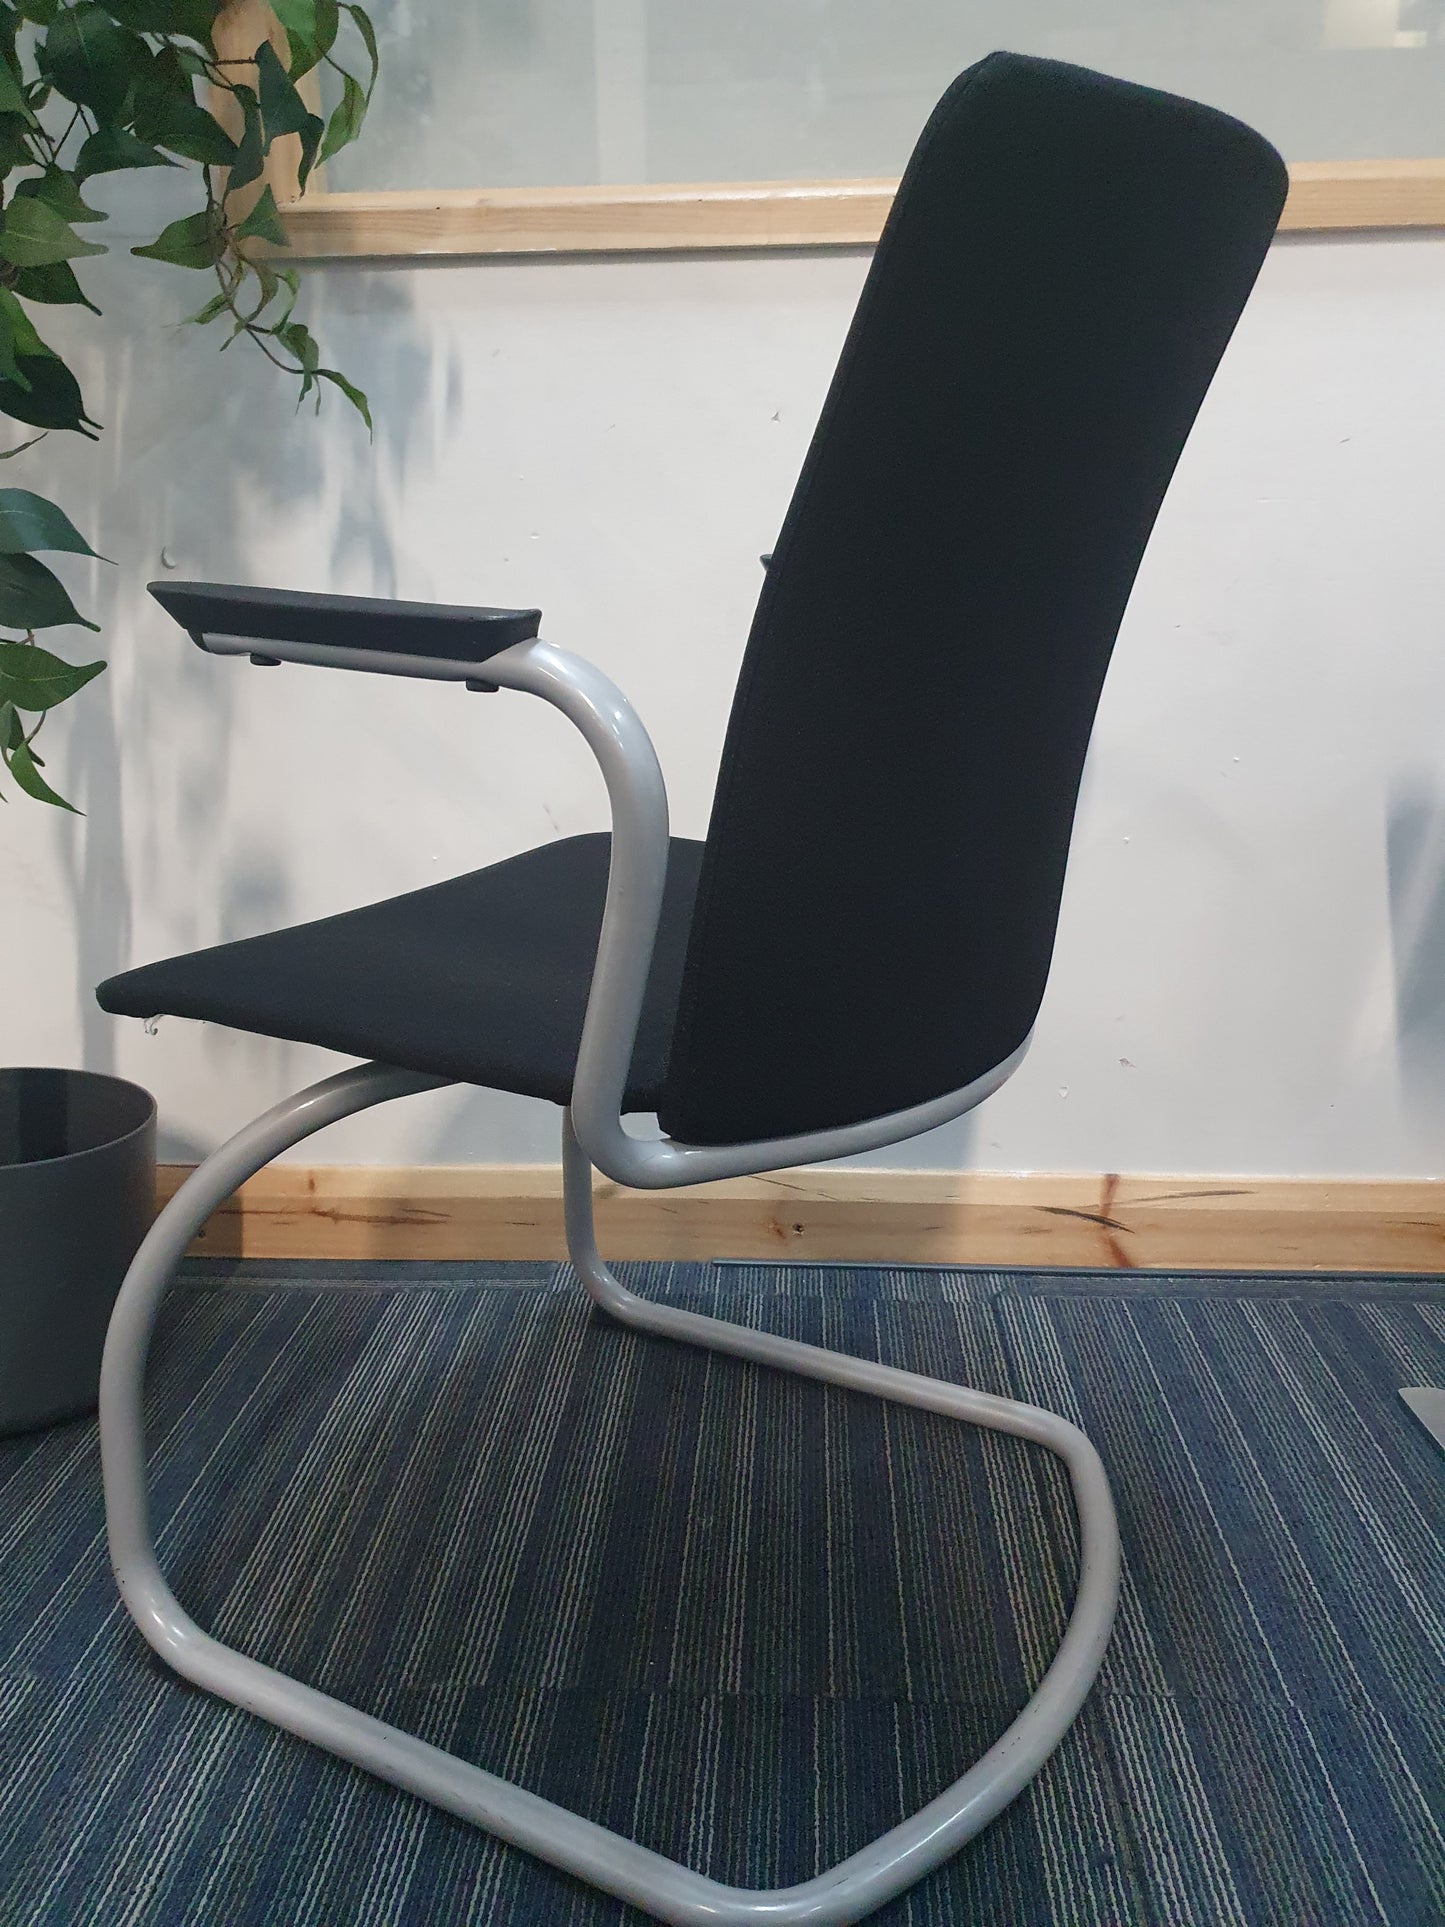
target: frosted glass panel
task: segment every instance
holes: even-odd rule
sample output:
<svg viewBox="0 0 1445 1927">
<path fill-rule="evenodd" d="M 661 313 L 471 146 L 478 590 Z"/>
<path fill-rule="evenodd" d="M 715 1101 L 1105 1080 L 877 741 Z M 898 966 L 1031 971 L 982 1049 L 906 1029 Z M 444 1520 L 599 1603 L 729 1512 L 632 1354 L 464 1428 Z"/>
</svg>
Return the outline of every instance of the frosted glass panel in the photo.
<svg viewBox="0 0 1445 1927">
<path fill-rule="evenodd" d="M 527 186 L 896 176 L 936 96 L 962 67 L 998 46 L 1063 58 L 1204 99 L 1249 120 L 1294 160 L 1424 157 L 1445 153 L 1445 0 L 466 0 L 373 0 L 384 60 L 366 138 L 329 166 L 329 189 Z"/>
</svg>

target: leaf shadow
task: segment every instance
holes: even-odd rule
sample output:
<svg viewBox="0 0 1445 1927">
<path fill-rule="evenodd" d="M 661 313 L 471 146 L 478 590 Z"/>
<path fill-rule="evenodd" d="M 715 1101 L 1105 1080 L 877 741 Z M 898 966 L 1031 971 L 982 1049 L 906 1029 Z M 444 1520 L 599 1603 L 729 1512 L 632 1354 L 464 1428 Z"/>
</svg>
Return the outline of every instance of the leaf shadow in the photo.
<svg viewBox="0 0 1445 1927">
<path fill-rule="evenodd" d="M 248 666 L 204 657 L 157 608 L 144 585 L 172 568 L 181 576 L 392 594 L 398 581 L 397 538 L 407 475 L 432 457 L 443 416 L 426 402 L 435 382 L 452 379 L 416 315 L 409 277 L 379 268 L 313 267 L 303 285 L 304 309 L 330 360 L 372 392 L 375 441 L 340 395 L 328 389 L 319 421 L 295 410 L 295 385 L 242 341 L 221 357 L 219 332 L 177 326 L 191 292 L 182 273 L 129 260 L 118 233 L 110 256 L 94 264 L 88 285 L 105 318 L 54 309 L 46 332 L 75 369 L 91 412 L 106 425 L 98 445 L 52 434 L 25 464 L 24 484 L 54 497 L 117 567 L 63 557 L 62 573 L 79 607 L 98 622 L 110 672 L 56 715 L 45 745 L 57 784 L 85 814 L 53 825 L 52 842 L 75 924 L 77 1027 L 85 1067 L 116 1070 L 119 1026 L 94 1003 L 94 984 L 133 963 L 276 927 L 297 915 L 293 837 L 305 834 L 285 816 L 271 831 L 238 815 L 237 798 L 269 751 L 263 698 Z M 73 660 L 92 639 L 73 629 L 48 632 L 46 641 Z M 285 785 L 287 769 L 262 769 L 262 781 Z"/>
</svg>

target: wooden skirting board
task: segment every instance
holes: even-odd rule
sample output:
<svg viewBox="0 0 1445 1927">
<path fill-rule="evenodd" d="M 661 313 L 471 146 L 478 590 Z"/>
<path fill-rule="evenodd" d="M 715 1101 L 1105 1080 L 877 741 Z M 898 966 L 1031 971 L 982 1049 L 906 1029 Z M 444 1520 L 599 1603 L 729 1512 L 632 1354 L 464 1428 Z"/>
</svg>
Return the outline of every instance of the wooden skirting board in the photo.
<svg viewBox="0 0 1445 1927">
<path fill-rule="evenodd" d="M 634 1192 L 599 1179 L 596 1190 L 599 1242 L 613 1258 L 739 1259 L 1275 1271 L 1314 1270 L 1431 1272 L 1445 1269 L 1445 1180 L 1297 1180 L 1127 1176 L 971 1175 L 816 1168 L 672 1191 Z M 251 1180 L 212 1219 L 194 1248 L 199 1254 L 291 1259 L 552 1259 L 564 1256 L 559 1170 L 552 1167 L 315 1167 L 280 1163 Z M 159 1176 L 162 1201 L 174 1193 L 188 1167 L 164 1166 Z"/>
</svg>

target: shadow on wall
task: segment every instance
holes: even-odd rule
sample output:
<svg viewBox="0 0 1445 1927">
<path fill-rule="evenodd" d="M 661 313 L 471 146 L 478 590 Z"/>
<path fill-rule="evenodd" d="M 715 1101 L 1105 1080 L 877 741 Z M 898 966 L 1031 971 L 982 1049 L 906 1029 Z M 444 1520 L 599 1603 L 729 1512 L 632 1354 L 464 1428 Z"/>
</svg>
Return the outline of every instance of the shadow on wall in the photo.
<svg viewBox="0 0 1445 1927">
<path fill-rule="evenodd" d="M 93 1003 L 92 985 L 131 962 L 133 904 L 158 907 L 178 949 L 285 923 L 291 914 L 286 852 L 250 843 L 239 869 L 226 834 L 236 683 L 188 645 L 145 593 L 145 582 L 171 570 L 201 578 L 275 582 L 265 551 L 311 526 L 317 531 L 314 562 L 288 572 L 296 586 L 393 594 L 397 575 L 394 532 L 409 466 L 430 459 L 436 423 L 452 416 L 426 403 L 434 387 L 451 393 L 459 377 L 416 325 L 409 278 L 382 270 L 333 267 L 308 274 L 303 307 L 326 356 L 370 393 L 375 444 L 339 394 L 328 389 L 319 421 L 296 414 L 296 385 L 243 342 L 220 358 L 221 333 L 177 326 L 196 298 L 185 275 L 126 258 L 127 235 L 118 235 L 86 283 L 105 320 L 68 310 L 49 333 L 71 356 L 91 413 L 106 429 L 98 444 L 52 435 L 22 481 L 57 498 L 114 566 L 67 570 L 77 604 L 101 625 L 99 638 L 63 631 L 58 646 L 78 661 L 91 640 L 112 666 L 54 733 L 58 780 L 87 818 L 82 835 L 58 835 L 58 863 L 71 897 L 77 936 L 77 997 L 85 1067 L 114 1069 L 115 1026 Z"/>
<path fill-rule="evenodd" d="M 1398 1065 L 1401 1089 L 1411 1113 L 1439 1118 L 1445 1111 L 1445 795 L 1421 778 L 1392 795 L 1387 816 L 1387 871 L 1392 939 Z"/>
</svg>

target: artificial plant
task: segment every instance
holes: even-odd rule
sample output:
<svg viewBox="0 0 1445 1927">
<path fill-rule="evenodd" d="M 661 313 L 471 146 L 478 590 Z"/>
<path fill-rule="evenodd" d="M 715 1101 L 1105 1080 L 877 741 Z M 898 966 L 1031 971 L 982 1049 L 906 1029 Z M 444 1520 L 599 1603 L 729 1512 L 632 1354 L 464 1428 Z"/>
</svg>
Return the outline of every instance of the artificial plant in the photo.
<svg viewBox="0 0 1445 1927">
<path fill-rule="evenodd" d="M 316 340 L 294 313 L 298 276 L 268 251 L 286 243 L 266 165 L 274 143 L 291 136 L 297 189 L 303 193 L 312 169 L 358 136 L 377 76 L 377 42 L 367 13 L 345 0 L 270 0 L 280 32 L 237 55 L 231 49 L 259 10 L 227 0 L 0 0 L 0 413 L 41 433 L 0 451 L 0 461 L 22 453 L 53 430 L 97 436 L 73 371 L 37 331 L 36 309 L 79 304 L 95 313 L 74 265 L 106 250 L 86 235 L 106 217 L 83 197 L 89 180 L 119 171 L 190 165 L 203 204 L 130 253 L 213 277 L 216 291 L 187 320 L 230 325 L 223 347 L 243 335 L 301 385 L 297 403 L 331 383 L 371 424 L 365 396 L 338 371 L 322 365 Z M 0 488 L 0 632 L 0 685 L 0 759 L 20 790 L 40 801 L 71 808 L 48 782 L 33 742 L 48 713 L 102 672 L 104 661 L 73 665 L 36 642 L 37 631 L 73 623 L 95 631 L 37 552 L 96 553 L 59 506 L 24 488 Z M 324 64 L 339 77 L 340 101 L 325 121 L 309 107 L 297 84 Z"/>
</svg>

